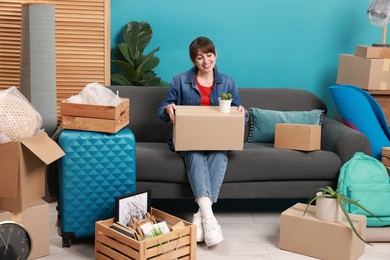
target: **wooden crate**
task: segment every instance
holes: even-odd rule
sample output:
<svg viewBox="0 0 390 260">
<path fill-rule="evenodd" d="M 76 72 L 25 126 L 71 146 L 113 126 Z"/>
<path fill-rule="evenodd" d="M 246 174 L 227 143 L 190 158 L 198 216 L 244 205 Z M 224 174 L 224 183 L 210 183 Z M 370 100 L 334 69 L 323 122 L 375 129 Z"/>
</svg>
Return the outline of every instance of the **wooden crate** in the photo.
<svg viewBox="0 0 390 260">
<path fill-rule="evenodd" d="M 122 98 L 122 102 L 116 106 L 109 106 L 86 104 L 69 103 L 66 99 L 61 103 L 62 123 L 62 128 L 67 129 L 82 130 L 111 133 L 115 133 L 124 127 L 129 124 L 130 116 L 129 112 L 130 106 L 129 98 Z"/>
<path fill-rule="evenodd" d="M 96 222 L 95 229 L 95 259 L 131 259 L 142 260 L 151 259 L 155 260 L 168 259 L 183 259 L 196 260 L 196 226 L 188 222 L 159 210 L 152 208 L 150 213 L 155 216 L 158 221 L 166 221 L 169 227 L 181 221 L 183 221 L 185 228 L 169 232 L 169 233 L 152 238 L 140 241 L 138 241 L 110 228 L 114 222 L 114 218 Z"/>
</svg>

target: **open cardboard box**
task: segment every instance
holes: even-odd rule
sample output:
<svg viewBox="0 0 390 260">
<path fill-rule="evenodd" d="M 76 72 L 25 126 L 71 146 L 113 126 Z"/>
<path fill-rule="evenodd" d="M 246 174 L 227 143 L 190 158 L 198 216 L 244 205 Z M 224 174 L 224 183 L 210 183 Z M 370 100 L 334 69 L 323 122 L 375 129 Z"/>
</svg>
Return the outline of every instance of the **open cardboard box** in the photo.
<svg viewBox="0 0 390 260">
<path fill-rule="evenodd" d="M 34 136 L 17 142 L 11 142 L 0 145 L 0 163 L 1 167 L 0 174 L 0 209 L 4 210 L 8 210 L 14 213 L 21 212 L 31 206 L 38 205 L 45 193 L 45 166 L 65 155 L 62 149 L 44 132 L 40 132 Z"/>
</svg>

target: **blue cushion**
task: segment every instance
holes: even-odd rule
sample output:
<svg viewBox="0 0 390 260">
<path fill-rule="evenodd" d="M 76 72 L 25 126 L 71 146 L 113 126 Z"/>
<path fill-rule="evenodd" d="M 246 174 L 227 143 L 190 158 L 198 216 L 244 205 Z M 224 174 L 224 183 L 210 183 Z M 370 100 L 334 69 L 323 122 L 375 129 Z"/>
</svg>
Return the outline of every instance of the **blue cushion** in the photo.
<svg viewBox="0 0 390 260">
<path fill-rule="evenodd" d="M 265 143 L 274 143 L 275 128 L 275 124 L 280 123 L 303 124 L 312 124 L 316 125 L 321 124 L 321 120 L 323 115 L 323 110 L 317 109 L 310 111 L 283 111 L 267 110 L 256 108 L 249 108 L 250 117 L 249 126 L 248 137 L 247 141 L 251 143 L 256 143 L 260 142 Z"/>
</svg>

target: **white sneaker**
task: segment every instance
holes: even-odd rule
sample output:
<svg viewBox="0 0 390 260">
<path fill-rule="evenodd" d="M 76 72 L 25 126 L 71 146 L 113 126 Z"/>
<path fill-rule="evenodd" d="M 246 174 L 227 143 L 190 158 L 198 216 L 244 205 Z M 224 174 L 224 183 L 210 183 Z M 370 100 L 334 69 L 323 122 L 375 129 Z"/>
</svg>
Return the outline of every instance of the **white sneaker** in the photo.
<svg viewBox="0 0 390 260">
<path fill-rule="evenodd" d="M 205 238 L 204 236 L 204 232 L 201 214 L 197 213 L 193 215 L 193 219 L 192 224 L 196 225 L 197 227 L 197 242 L 203 242 Z"/>
<path fill-rule="evenodd" d="M 223 237 L 221 228 L 217 221 L 215 217 L 211 217 L 206 218 L 208 219 L 203 219 L 203 224 L 205 240 L 206 245 L 210 247 L 215 245 L 223 241 Z"/>
</svg>

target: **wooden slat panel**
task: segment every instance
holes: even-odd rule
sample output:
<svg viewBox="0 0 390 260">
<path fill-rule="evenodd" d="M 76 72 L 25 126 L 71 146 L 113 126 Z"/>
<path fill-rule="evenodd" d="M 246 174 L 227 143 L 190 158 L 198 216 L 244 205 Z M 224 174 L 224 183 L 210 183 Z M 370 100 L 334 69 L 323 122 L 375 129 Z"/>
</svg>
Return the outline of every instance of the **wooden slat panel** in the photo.
<svg viewBox="0 0 390 260">
<path fill-rule="evenodd" d="M 47 2 L 55 3 L 56 53 L 56 74 L 57 96 L 57 110 L 58 120 L 60 120 L 60 112 L 59 105 L 61 101 L 80 92 L 86 84 L 93 82 L 97 82 L 103 85 L 110 85 L 110 34 L 109 28 L 110 16 L 110 0 L 55 0 Z M 21 16 L 21 6 L 22 0 L 0 1 L 0 90 L 13 86 L 19 87 L 20 54 Z"/>
<path fill-rule="evenodd" d="M 0 89 L 4 89 L 8 88 L 12 86 L 19 86 L 20 54 L 20 46 L 21 24 L 21 1 L 0 1 L 0 73 Z"/>
</svg>

